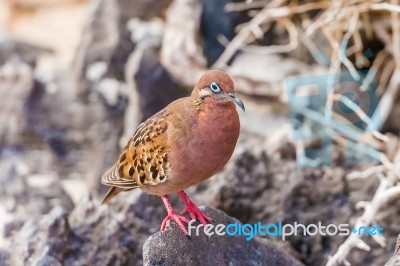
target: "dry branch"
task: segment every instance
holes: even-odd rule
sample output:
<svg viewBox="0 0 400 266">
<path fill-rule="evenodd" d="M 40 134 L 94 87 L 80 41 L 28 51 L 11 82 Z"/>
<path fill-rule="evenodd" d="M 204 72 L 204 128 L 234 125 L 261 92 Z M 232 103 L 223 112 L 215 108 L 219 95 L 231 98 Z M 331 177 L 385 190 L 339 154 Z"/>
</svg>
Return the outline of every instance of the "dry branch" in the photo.
<svg viewBox="0 0 400 266">
<path fill-rule="evenodd" d="M 386 121 L 391 111 L 396 100 L 397 94 L 399 90 L 400 86 L 400 68 L 396 68 L 392 75 L 388 86 L 386 90 L 379 103 L 379 108 L 374 114 L 372 118 L 372 120 L 378 121 L 376 120 L 378 120 L 382 122 L 382 124 Z"/>
<path fill-rule="evenodd" d="M 256 16 L 243 27 L 226 48 L 219 58 L 212 67 L 217 68 L 224 68 L 229 60 L 230 60 L 237 51 L 241 49 L 248 44 L 249 40 L 251 40 L 253 35 L 258 32 L 262 24 L 273 21 L 279 18 L 288 17 L 295 14 L 304 13 L 309 11 L 318 9 L 322 9 L 328 6 L 328 2 L 319 2 L 317 3 L 309 3 L 297 6 L 291 7 L 290 6 L 284 7 L 279 7 L 271 8 L 271 5 L 268 5 L 259 12 L 258 12 Z"/>
<path fill-rule="evenodd" d="M 230 3 L 226 4 L 225 9 L 226 12 L 242 11 L 245 10 L 259 8 L 263 8 L 269 2 L 265 1 L 254 1 L 250 3 L 245 2 L 237 3 Z"/>
<path fill-rule="evenodd" d="M 260 46 L 249 45 L 242 48 L 242 50 L 248 52 L 261 54 L 266 55 L 266 54 L 283 53 L 288 53 L 294 50 L 298 47 L 298 41 L 299 39 L 298 35 L 298 31 L 296 28 L 295 24 L 290 20 L 286 18 L 283 18 L 279 20 L 286 29 L 288 33 L 289 37 L 289 43 L 284 45 L 280 45 Z"/>
<path fill-rule="evenodd" d="M 394 175 L 386 177 L 381 177 L 378 173 L 378 177 L 380 177 L 380 184 L 371 202 L 367 203 L 363 203 L 364 212 L 362 216 L 358 218 L 354 227 L 358 228 L 362 226 L 369 226 L 374 221 L 377 214 L 380 209 L 385 205 L 391 201 L 395 199 L 400 198 L 400 187 L 395 186 L 395 179 Z M 370 249 L 365 242 L 361 240 L 358 234 L 351 234 L 344 243 L 342 243 L 335 254 L 328 259 L 327 266 L 334 266 L 339 265 L 342 263 L 349 263 L 346 259 L 347 256 L 355 246 L 367 251 Z M 384 243 L 380 238 L 378 240 L 380 244 Z"/>
</svg>

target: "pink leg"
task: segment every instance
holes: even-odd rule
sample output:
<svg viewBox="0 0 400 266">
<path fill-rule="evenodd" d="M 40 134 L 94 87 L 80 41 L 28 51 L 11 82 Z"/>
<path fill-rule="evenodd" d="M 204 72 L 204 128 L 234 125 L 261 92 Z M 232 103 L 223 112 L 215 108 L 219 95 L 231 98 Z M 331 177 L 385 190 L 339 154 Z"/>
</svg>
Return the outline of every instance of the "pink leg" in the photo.
<svg viewBox="0 0 400 266">
<path fill-rule="evenodd" d="M 164 231 L 166 226 L 166 222 L 170 220 L 174 220 L 178 225 L 185 235 L 189 234 L 188 233 L 186 228 L 182 222 L 187 223 L 189 223 L 189 220 L 183 216 L 176 213 L 175 212 L 172 208 L 172 207 L 167 195 L 163 195 L 165 196 L 161 196 L 162 199 L 167 211 L 167 215 L 165 219 L 163 220 L 160 231 Z"/>
<path fill-rule="evenodd" d="M 181 191 L 177 193 L 182 200 L 185 205 L 183 212 L 189 212 L 191 219 L 199 220 L 203 225 L 206 225 L 207 223 L 212 221 L 212 219 L 204 214 L 189 197 L 184 191 Z"/>
</svg>

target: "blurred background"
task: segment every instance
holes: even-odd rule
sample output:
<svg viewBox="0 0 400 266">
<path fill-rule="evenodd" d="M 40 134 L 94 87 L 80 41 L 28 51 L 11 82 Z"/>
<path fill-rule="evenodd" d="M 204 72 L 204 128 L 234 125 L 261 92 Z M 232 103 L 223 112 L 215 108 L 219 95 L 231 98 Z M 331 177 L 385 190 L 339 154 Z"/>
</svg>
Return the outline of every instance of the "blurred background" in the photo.
<svg viewBox="0 0 400 266">
<path fill-rule="evenodd" d="M 246 113 L 240 112 L 242 128 L 238 146 L 231 160 L 222 172 L 189 192 L 198 203 L 220 209 L 243 223 L 268 223 L 285 222 L 363 225 L 379 225 L 384 228 L 384 237 L 326 236 L 292 236 L 286 241 L 271 237 L 271 241 L 306 265 L 382 265 L 389 261 L 395 250 L 397 236 L 400 232 L 400 190 L 397 185 L 400 174 L 399 132 L 400 128 L 400 0 L 349 1 L 275 0 L 236 1 L 220 0 L 0 0 L 0 265 L 142 265 L 142 246 L 146 239 L 158 230 L 165 213 L 161 200 L 137 190 L 122 194 L 109 206 L 100 207 L 99 202 L 107 189 L 100 184 L 101 174 L 111 166 L 139 124 L 174 100 L 189 94 L 199 77 L 208 69 L 223 69 L 232 76 L 239 95 L 245 103 Z M 180 202 L 173 198 L 178 210 Z"/>
</svg>

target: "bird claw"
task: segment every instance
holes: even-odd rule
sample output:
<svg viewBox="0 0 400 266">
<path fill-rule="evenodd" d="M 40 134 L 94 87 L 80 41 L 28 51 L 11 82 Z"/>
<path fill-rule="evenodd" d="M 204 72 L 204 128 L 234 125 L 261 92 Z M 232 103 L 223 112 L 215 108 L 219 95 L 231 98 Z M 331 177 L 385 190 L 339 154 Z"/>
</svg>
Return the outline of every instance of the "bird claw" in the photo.
<svg viewBox="0 0 400 266">
<path fill-rule="evenodd" d="M 183 222 L 187 224 L 189 223 L 189 220 L 185 217 L 174 212 L 170 213 L 169 213 L 163 221 L 161 225 L 161 231 L 164 231 L 166 226 L 167 221 L 173 220 L 178 224 L 179 228 L 183 231 L 184 235 L 188 235 L 187 229 L 183 223 Z"/>
<path fill-rule="evenodd" d="M 196 205 L 192 203 L 188 203 L 185 207 L 182 213 L 188 212 L 191 218 L 192 219 L 200 221 L 200 223 L 204 225 L 204 226 L 208 224 L 206 223 L 212 222 L 212 218 L 209 217 L 202 212 Z"/>
</svg>

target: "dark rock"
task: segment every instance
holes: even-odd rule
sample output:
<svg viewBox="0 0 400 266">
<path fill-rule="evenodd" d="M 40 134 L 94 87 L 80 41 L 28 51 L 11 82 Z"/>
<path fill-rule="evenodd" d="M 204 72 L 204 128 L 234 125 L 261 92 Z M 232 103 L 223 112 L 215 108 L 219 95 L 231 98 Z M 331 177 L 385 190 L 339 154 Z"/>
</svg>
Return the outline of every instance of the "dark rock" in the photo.
<svg viewBox="0 0 400 266">
<path fill-rule="evenodd" d="M 68 251 L 65 255 L 64 265 L 131 265 L 141 257 L 138 254 L 138 240 L 142 237 L 133 234 L 134 228 L 130 227 L 123 221 L 131 214 L 114 212 L 114 209 L 110 207 L 100 207 L 98 202 L 89 197 L 83 199 L 71 214 L 69 218 L 71 229 L 72 238 L 68 244 Z M 135 222 L 134 217 L 131 222 Z"/>
<path fill-rule="evenodd" d="M 56 207 L 48 214 L 38 221 L 33 220 L 27 221 L 20 231 L 15 237 L 11 245 L 13 253 L 10 260 L 12 265 L 62 265 L 63 256 L 70 234 L 66 213 L 62 208 Z"/>
<path fill-rule="evenodd" d="M 172 79 L 168 73 L 162 66 L 158 57 L 158 50 L 150 47 L 151 48 L 144 48 L 143 56 L 139 64 L 139 69 L 134 78 L 140 99 L 140 108 L 142 111 L 141 121 L 144 121 L 152 115 L 159 111 L 173 101 L 179 98 L 187 96 L 189 94 L 176 83 Z"/>
<path fill-rule="evenodd" d="M 218 235 L 207 236 L 203 231 L 198 235 L 193 235 L 189 237 L 185 237 L 174 221 L 169 228 L 163 232 L 159 232 L 149 237 L 143 247 L 143 258 L 144 265 L 283 265 L 293 266 L 302 264 L 285 252 L 274 246 L 270 241 L 256 237 L 249 241 L 247 241 L 245 236 L 216 236 Z M 221 211 L 207 207 L 201 207 L 202 211 L 213 219 L 212 225 L 234 223 L 238 221 Z"/>
<path fill-rule="evenodd" d="M 345 223 L 351 216 L 352 205 L 349 197 L 346 180 L 343 171 L 338 171 L 332 172 L 332 176 L 328 179 L 320 178 L 324 175 L 320 169 L 308 169 L 303 172 L 304 179 L 293 187 L 289 194 L 285 196 L 282 208 L 283 212 L 283 222 L 292 224 L 295 222 L 305 224 L 316 224 L 319 222 L 326 225 L 332 223 L 336 224 Z M 325 258 L 319 255 L 324 254 L 328 255 L 334 248 L 339 243 L 345 240 L 345 237 L 339 236 L 332 238 L 319 235 L 304 237 L 300 231 L 298 236 L 292 236 L 289 241 L 294 248 L 301 256 L 302 261 L 308 265 L 313 265 L 324 264 Z"/>
<path fill-rule="evenodd" d="M 139 190 L 135 190 L 126 193 L 122 193 L 111 201 L 109 205 L 100 206 L 99 201 L 90 197 L 84 198 L 77 206 L 69 216 L 69 221 L 72 236 L 68 244 L 68 251 L 65 255 L 64 265 L 107 265 L 142 265 L 142 246 L 150 234 L 157 232 L 166 213 L 160 198 L 155 196 L 151 196 L 143 193 Z M 171 201 L 175 204 L 175 197 Z"/>
<path fill-rule="evenodd" d="M 136 44 L 131 41 L 130 36 L 130 32 L 127 27 L 127 22 L 133 18 L 138 18 L 142 20 L 149 20 L 155 17 L 162 17 L 167 7 L 170 4 L 171 0 L 153 1 L 135 1 L 135 4 L 127 0 L 96 0 L 91 2 L 90 9 L 91 13 L 87 22 L 88 25 L 84 31 L 84 36 L 91 36 L 91 38 L 84 39 L 80 45 L 77 59 L 73 66 L 74 73 L 80 81 L 84 95 L 95 85 L 85 79 L 86 72 L 91 65 L 98 62 L 104 62 L 108 65 L 104 75 L 109 78 L 113 78 L 119 80 L 124 80 L 125 77 L 124 68 L 130 54 L 135 50 Z"/>
<path fill-rule="evenodd" d="M 166 213 L 161 201 L 158 197 L 145 194 L 138 190 L 127 193 L 122 193 L 112 201 L 110 205 L 100 206 L 98 200 L 91 197 L 85 197 L 80 201 L 72 212 L 68 214 L 60 207 L 55 207 L 49 214 L 43 215 L 40 219 L 36 218 L 29 219 L 18 232 L 12 236 L 9 250 L 12 258 L 12 265 L 142 265 L 142 247 L 149 235 L 158 231 L 162 220 Z M 172 201 L 174 205 L 177 198 L 173 197 Z M 3 253 L 5 259 L 8 253 Z"/>
<path fill-rule="evenodd" d="M 0 266 L 5 266 L 10 265 L 9 259 L 10 255 L 8 251 L 5 250 L 0 248 Z"/>
<path fill-rule="evenodd" d="M 24 224 L 28 218 L 34 219 L 43 214 L 47 213 L 57 206 L 61 206 L 68 211 L 73 209 L 73 204 L 71 199 L 61 186 L 57 176 L 46 172 L 52 170 L 53 160 L 51 153 L 47 151 L 31 151 L 11 149 L 3 149 L 0 153 L 0 206 L 11 219 L 7 219 L 1 223 L 2 226 L 4 222 L 4 228 L 0 227 L 0 242 L 2 235 L 7 238 L 13 236 Z"/>
<path fill-rule="evenodd" d="M 386 266 L 396 266 L 400 265 L 400 234 L 397 239 L 395 250 L 395 251 L 393 255 L 390 259 L 385 265 Z"/>
<path fill-rule="evenodd" d="M 234 20 L 237 16 L 237 12 L 228 12 L 224 11 L 225 5 L 233 1 L 225 0 L 221 1 L 203 0 L 202 3 L 202 11 L 200 23 L 201 27 L 200 27 L 203 44 L 203 52 L 208 62 L 208 66 L 211 66 L 218 58 L 224 50 L 226 48 L 218 41 L 221 35 L 228 40 L 231 40 L 235 35 L 234 29 L 236 25 L 235 26 Z"/>
</svg>

